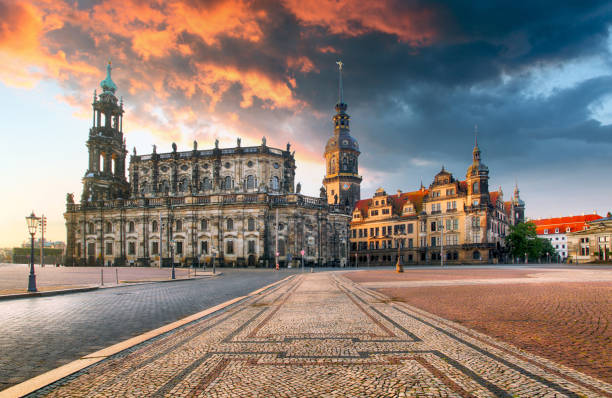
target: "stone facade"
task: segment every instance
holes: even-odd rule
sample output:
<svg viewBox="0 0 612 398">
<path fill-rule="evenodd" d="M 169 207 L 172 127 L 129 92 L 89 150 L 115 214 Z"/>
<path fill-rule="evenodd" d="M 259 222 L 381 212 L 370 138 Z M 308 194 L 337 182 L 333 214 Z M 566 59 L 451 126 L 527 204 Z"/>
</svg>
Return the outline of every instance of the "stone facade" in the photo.
<svg viewBox="0 0 612 398">
<path fill-rule="evenodd" d="M 504 202 L 502 189 L 490 193 L 488 188 L 489 170 L 480 160 L 481 151 L 476 143 L 473 153 L 473 161 L 467 171 L 465 180 L 459 181 L 443 168 L 435 177 L 428 189 L 423 186 L 417 191 L 388 195 L 381 187 L 372 198 L 359 201 L 354 209 L 351 224 L 351 264 L 363 265 L 396 264 L 398 256 L 403 264 L 416 264 L 441 263 L 444 256 L 444 263 L 488 263 L 504 259 L 504 239 L 511 225 L 524 221 L 524 203 L 520 198 L 517 186 L 511 201 Z"/>
<path fill-rule="evenodd" d="M 574 263 L 609 262 L 612 257 L 612 217 L 607 217 L 585 222 L 586 226 L 581 230 L 572 231 L 567 233 L 568 255 L 568 262 Z"/>
<path fill-rule="evenodd" d="M 303 249 L 306 264 L 331 265 L 346 261 L 349 214 L 345 206 L 329 204 L 323 189 L 321 197 L 309 197 L 301 194 L 294 180 L 296 166 L 294 155 L 288 143 L 285 150 L 269 147 L 264 137 L 260 146 L 242 147 L 239 138 L 235 148 L 219 148 L 218 140 L 212 149 L 198 150 L 196 141 L 191 151 L 179 151 L 174 143 L 171 152 L 159 153 L 154 145 L 152 154 L 138 155 L 135 150 L 130 158 L 128 183 L 125 174 L 126 151 L 122 128 L 123 102 L 118 103 L 109 65 L 106 78 L 101 84 L 104 91 L 99 98 L 94 94 L 94 119 L 88 142 L 90 162 L 82 183 L 84 187 L 80 203 L 75 203 L 72 194 L 68 195 L 65 217 L 67 230 L 67 265 L 134 264 L 145 266 L 163 266 L 172 262 L 181 264 L 210 263 L 214 257 L 217 264 L 264 266 L 298 264 Z"/>
</svg>

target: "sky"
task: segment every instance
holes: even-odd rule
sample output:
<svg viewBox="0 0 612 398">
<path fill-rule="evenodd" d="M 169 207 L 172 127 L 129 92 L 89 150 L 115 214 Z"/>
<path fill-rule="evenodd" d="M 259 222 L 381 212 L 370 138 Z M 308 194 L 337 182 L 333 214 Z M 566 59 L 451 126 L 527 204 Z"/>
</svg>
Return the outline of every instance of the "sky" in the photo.
<svg viewBox="0 0 612 398">
<path fill-rule="evenodd" d="M 172 142 L 187 151 L 196 139 L 200 148 L 212 147 L 217 137 L 221 147 L 232 147 L 240 136 L 244 145 L 258 145 L 264 135 L 269 146 L 284 148 L 288 141 L 296 151 L 297 175 L 303 193 L 317 196 L 324 173 L 323 154 L 325 143 L 332 133 L 332 121 L 338 90 L 337 59 L 343 62 L 344 99 L 351 117 L 351 134 L 359 141 L 363 199 L 382 186 L 389 192 L 417 190 L 422 180 L 427 187 L 443 165 L 461 180 L 470 164 L 476 125 L 483 161 L 490 169 L 490 190 L 501 188 L 507 201 L 517 181 L 530 218 L 612 211 L 612 4 L 608 1 L 449 1 L 241 0 L 82 0 L 0 1 L 0 171 L 5 192 L 0 199 L 0 247 L 17 246 L 28 238 L 25 218 L 31 211 L 48 216 L 47 239 L 65 240 L 64 212 L 66 193 L 72 192 L 80 199 L 81 181 L 87 166 L 86 140 L 92 117 L 91 100 L 105 74 L 105 63 L 112 60 L 113 78 L 125 103 L 124 132 L 129 150 L 135 147 L 139 154 L 150 153 L 155 143 L 159 152 L 170 151 Z"/>
</svg>

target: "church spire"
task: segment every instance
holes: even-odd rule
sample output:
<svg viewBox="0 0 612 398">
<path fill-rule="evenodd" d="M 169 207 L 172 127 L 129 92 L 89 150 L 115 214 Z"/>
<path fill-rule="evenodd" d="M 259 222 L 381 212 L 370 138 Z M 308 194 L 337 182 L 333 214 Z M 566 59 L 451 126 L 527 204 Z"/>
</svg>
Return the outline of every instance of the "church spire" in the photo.
<svg viewBox="0 0 612 398">
<path fill-rule="evenodd" d="M 473 159 L 474 163 L 479 162 L 480 162 L 480 158 L 481 152 L 478 145 L 477 138 L 478 131 L 478 127 L 476 124 L 474 129 L 475 141 L 475 145 L 473 151 Z"/>
<path fill-rule="evenodd" d="M 102 81 L 101 81 L 100 85 L 103 90 L 104 93 L 107 93 L 114 94 L 117 89 L 116 85 L 113 81 L 111 77 L 111 72 L 112 68 L 111 65 L 111 61 L 109 60 L 106 68 L 107 72 L 106 78 Z"/>
<path fill-rule="evenodd" d="M 343 91 L 342 76 L 342 72 L 344 63 L 340 60 L 339 60 L 335 63 L 338 65 L 339 73 L 339 83 L 338 100 L 338 104 L 343 104 Z"/>
</svg>

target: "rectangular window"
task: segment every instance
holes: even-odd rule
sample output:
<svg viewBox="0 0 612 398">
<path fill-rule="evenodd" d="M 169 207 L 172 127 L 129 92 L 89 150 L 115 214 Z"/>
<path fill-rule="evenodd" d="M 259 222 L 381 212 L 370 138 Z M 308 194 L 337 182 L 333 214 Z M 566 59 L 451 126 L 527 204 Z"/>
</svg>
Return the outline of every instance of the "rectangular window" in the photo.
<svg viewBox="0 0 612 398">
<path fill-rule="evenodd" d="M 375 229 L 375 236 L 379 236 L 379 229 L 377 226 Z"/>
<path fill-rule="evenodd" d="M 436 231 L 437 223 L 438 222 L 434 221 L 432 222 L 431 223 L 431 231 L 434 232 Z"/>
<path fill-rule="evenodd" d="M 414 239 L 410 238 L 408 240 L 408 246 L 409 248 L 413 248 L 413 240 Z"/>
<path fill-rule="evenodd" d="M 248 243 L 248 253 L 251 254 L 255 254 L 255 241 L 253 240 L 249 240 Z"/>
<path fill-rule="evenodd" d="M 183 242 L 181 241 L 177 241 L 176 244 L 176 254 L 178 255 L 182 255 L 183 253 Z"/>
<path fill-rule="evenodd" d="M 113 249 L 113 244 L 111 243 L 106 243 L 106 247 L 105 254 L 108 255 L 112 255 Z"/>
<path fill-rule="evenodd" d="M 420 222 L 420 232 L 426 232 L 426 223 L 424 222 Z"/>
<path fill-rule="evenodd" d="M 234 254 L 234 248 L 233 241 L 227 241 L 226 246 L 226 253 L 229 254 Z"/>
<path fill-rule="evenodd" d="M 386 214 L 385 215 L 389 214 L 389 209 L 382 209 L 382 214 Z"/>
<path fill-rule="evenodd" d="M 431 246 L 436 246 L 436 237 L 431 237 Z"/>
<path fill-rule="evenodd" d="M 420 247 L 427 247 L 427 241 L 426 237 L 421 237 L 420 240 L 421 240 L 420 243 Z"/>
<path fill-rule="evenodd" d="M 81 243 L 78 243 L 77 246 L 77 257 L 81 257 L 81 253 L 82 249 L 81 247 Z"/>
<path fill-rule="evenodd" d="M 155 242 L 155 240 L 152 244 L 151 251 L 153 255 L 155 255 L 159 254 L 159 242 Z"/>
<path fill-rule="evenodd" d="M 454 230 L 458 230 L 459 228 L 459 220 L 457 219 L 452 219 L 453 223 L 452 227 L 453 227 L 452 229 Z"/>
<path fill-rule="evenodd" d="M 374 228 L 370 228 L 370 237 L 376 236 L 374 234 Z"/>
<path fill-rule="evenodd" d="M 407 229 L 409 234 L 412 234 L 414 232 L 413 229 L 413 225 L 414 224 L 410 223 L 408 224 L 407 225 Z"/>
<path fill-rule="evenodd" d="M 128 254 L 131 255 L 135 255 L 135 242 L 128 242 Z"/>
<path fill-rule="evenodd" d="M 200 254 L 208 254 L 208 242 L 206 241 L 201 241 L 200 244 Z"/>
</svg>

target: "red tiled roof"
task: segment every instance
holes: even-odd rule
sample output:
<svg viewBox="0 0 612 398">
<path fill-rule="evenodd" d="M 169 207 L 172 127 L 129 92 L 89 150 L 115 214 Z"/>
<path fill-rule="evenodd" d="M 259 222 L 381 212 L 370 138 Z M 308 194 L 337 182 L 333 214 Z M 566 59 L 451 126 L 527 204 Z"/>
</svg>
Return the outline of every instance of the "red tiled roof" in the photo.
<svg viewBox="0 0 612 398">
<path fill-rule="evenodd" d="M 423 198 L 430 192 L 426 189 L 421 190 L 392 195 L 386 195 L 392 200 L 393 206 L 393 212 L 400 215 L 404 205 L 409 201 L 413 204 L 417 213 L 421 211 Z M 359 210 L 363 217 L 367 216 L 368 210 L 373 198 L 359 200 L 355 205 L 355 209 Z"/>
<path fill-rule="evenodd" d="M 500 195 L 500 193 L 499 191 L 489 192 L 490 203 L 494 205 L 496 204 L 498 199 Z"/>
<path fill-rule="evenodd" d="M 505 212 L 509 217 L 510 215 L 512 206 L 512 202 L 510 201 L 506 201 L 505 203 L 504 201 L 504 206 Z"/>
<path fill-rule="evenodd" d="M 584 215 L 565 217 L 550 218 L 546 219 L 530 220 L 530 222 L 536 225 L 536 233 L 539 235 L 545 235 L 544 231 L 547 230 L 548 234 L 554 234 L 557 227 L 560 233 L 566 233 L 569 227 L 571 232 L 579 231 L 583 230 L 586 225 L 587 227 L 587 222 L 593 221 L 603 218 L 596 214 L 590 214 L 588 215 Z"/>
</svg>

